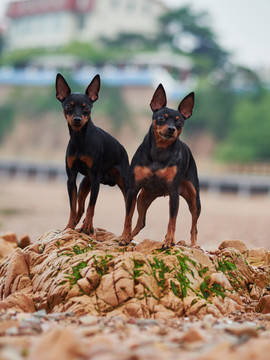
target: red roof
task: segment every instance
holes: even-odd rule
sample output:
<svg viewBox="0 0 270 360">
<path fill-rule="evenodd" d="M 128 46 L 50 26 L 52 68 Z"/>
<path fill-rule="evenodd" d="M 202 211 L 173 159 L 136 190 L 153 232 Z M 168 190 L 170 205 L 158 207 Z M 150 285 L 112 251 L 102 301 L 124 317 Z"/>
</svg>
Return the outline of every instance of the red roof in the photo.
<svg viewBox="0 0 270 360">
<path fill-rule="evenodd" d="M 48 13 L 65 11 L 82 12 L 86 12 L 91 11 L 94 5 L 94 0 L 27 0 L 25 1 L 15 1 L 10 3 L 7 10 L 7 16 L 11 18 L 17 18 L 34 15 Z"/>
</svg>

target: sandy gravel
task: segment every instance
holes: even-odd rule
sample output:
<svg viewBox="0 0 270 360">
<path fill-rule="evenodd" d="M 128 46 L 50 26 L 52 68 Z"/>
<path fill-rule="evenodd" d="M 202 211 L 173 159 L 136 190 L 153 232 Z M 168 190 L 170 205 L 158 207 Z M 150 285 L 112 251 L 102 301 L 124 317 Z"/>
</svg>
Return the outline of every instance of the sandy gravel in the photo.
<svg viewBox="0 0 270 360">
<path fill-rule="evenodd" d="M 107 318 L 94 317 L 89 315 L 77 317 L 69 313 L 47 314 L 43 311 L 39 311 L 33 314 L 21 314 L 11 311 L 0 313 L 1 334 L 0 341 L 0 358 L 4 360 L 14 359 L 19 360 L 51 360 L 55 359 L 76 360 L 161 360 L 165 359 L 170 360 L 180 359 L 193 360 L 236 360 L 240 359 L 255 360 L 268 360 L 270 332 L 268 314 L 264 317 L 259 318 L 244 315 L 218 320 L 208 315 L 202 320 L 186 318 L 159 321 L 152 319 L 136 319 L 132 318 L 127 321 L 119 317 Z"/>
<path fill-rule="evenodd" d="M 36 180 L 14 179 L 0 179 L 0 232 L 13 231 L 19 236 L 28 233 L 33 241 L 45 232 L 56 228 L 61 229 L 65 227 L 69 213 L 68 199 L 65 182 L 48 182 Z M 199 232 L 198 239 L 199 245 L 207 249 L 215 249 L 221 241 L 228 239 L 242 239 L 249 247 L 264 247 L 270 250 L 270 227 L 269 222 L 270 196 L 249 196 L 245 197 L 236 195 L 212 194 L 208 192 L 201 192 L 202 211 L 198 226 Z M 120 191 L 116 188 L 111 188 L 103 186 L 99 195 L 94 222 L 95 227 L 102 227 L 118 235 L 122 232 L 124 216 L 124 202 Z M 151 206 L 148 212 L 146 228 L 136 237 L 140 239 L 149 238 L 162 241 L 166 233 L 168 218 L 168 198 L 158 198 Z M 180 210 L 178 216 L 176 236 L 176 240 L 185 240 L 189 243 L 190 214 L 183 198 L 180 202 Z"/>
</svg>

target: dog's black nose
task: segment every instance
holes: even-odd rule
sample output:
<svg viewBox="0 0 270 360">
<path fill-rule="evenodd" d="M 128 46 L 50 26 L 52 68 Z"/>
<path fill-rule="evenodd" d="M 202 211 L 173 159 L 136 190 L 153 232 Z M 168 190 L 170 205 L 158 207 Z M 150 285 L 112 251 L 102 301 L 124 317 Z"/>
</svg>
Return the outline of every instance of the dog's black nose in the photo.
<svg viewBox="0 0 270 360">
<path fill-rule="evenodd" d="M 173 126 L 168 126 L 167 132 L 168 131 L 170 133 L 174 133 L 175 131 L 175 127 Z"/>
<path fill-rule="evenodd" d="M 82 122 L 82 118 L 79 116 L 74 116 L 73 119 L 74 123 L 77 124 L 81 123 Z"/>
</svg>

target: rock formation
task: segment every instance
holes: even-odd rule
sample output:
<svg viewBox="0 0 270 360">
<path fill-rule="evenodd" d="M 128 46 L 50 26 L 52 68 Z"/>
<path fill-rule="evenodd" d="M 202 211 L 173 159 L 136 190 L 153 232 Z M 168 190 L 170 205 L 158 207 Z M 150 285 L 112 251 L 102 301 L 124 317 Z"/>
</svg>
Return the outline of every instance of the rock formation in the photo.
<svg viewBox="0 0 270 360">
<path fill-rule="evenodd" d="M 186 316 L 194 316 L 201 318 L 208 314 L 218 318 L 238 312 L 248 312 L 257 311 L 268 312 L 270 294 L 267 287 L 270 281 L 269 254 L 265 249 L 246 249 L 244 245 L 237 241 L 223 242 L 218 251 L 210 253 L 199 248 L 191 248 L 179 245 L 163 252 L 161 242 L 146 240 L 138 244 L 132 243 L 127 247 L 118 247 L 118 237 L 101 229 L 97 229 L 94 239 L 69 229 L 64 231 L 55 231 L 47 233 L 35 242 L 22 249 L 14 246 L 10 257 L 3 257 L 0 266 L 0 310 L 10 309 L 22 312 L 33 312 L 44 309 L 48 314 L 69 312 L 81 317 L 86 314 L 96 316 L 120 316 L 126 318 L 170 319 Z"/>
</svg>

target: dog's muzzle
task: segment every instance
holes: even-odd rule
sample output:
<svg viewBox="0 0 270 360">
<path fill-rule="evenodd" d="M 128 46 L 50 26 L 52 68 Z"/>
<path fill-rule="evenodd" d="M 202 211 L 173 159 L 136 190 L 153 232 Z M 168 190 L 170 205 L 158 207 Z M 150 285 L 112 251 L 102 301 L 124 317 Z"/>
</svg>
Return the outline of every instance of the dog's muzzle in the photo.
<svg viewBox="0 0 270 360">
<path fill-rule="evenodd" d="M 74 116 L 73 118 L 73 122 L 75 126 L 80 126 L 82 122 L 82 117 L 78 116 Z"/>
</svg>

